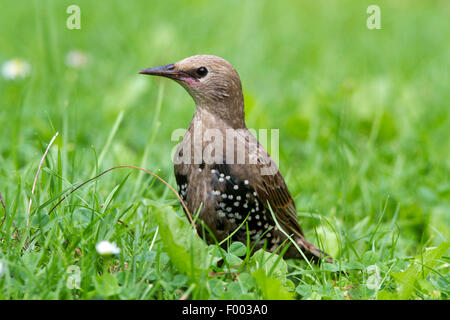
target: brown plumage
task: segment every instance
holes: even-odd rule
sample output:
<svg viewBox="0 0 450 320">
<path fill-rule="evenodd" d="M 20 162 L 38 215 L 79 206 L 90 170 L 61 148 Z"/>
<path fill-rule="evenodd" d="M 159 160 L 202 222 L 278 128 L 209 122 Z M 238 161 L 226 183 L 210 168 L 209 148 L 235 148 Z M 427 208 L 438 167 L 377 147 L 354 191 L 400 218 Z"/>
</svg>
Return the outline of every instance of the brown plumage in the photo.
<svg viewBox="0 0 450 320">
<path fill-rule="evenodd" d="M 174 160 L 175 175 L 180 194 L 191 213 L 196 213 L 200 210 L 199 217 L 213 233 L 215 239 L 220 242 L 236 229 L 247 218 L 246 223 L 232 236 L 234 241 L 247 242 L 247 224 L 252 245 L 255 244 L 257 249 L 266 246 L 267 250 L 274 251 L 286 240 L 286 236 L 277 228 L 270 212 L 270 206 L 281 228 L 292 237 L 308 258 L 323 258 L 332 261 L 328 255 L 306 240 L 297 219 L 295 204 L 279 171 L 273 160 L 246 127 L 244 115 L 244 103 L 240 78 L 233 66 L 222 58 L 209 55 L 197 55 L 185 59 L 177 63 L 143 70 L 139 73 L 169 77 L 182 85 L 195 100 L 196 110 L 187 132 L 175 153 Z M 284 257 L 293 258 L 301 258 L 299 251 L 291 244 Z M 204 234 L 207 242 L 213 243 L 214 239 L 208 232 L 202 231 L 201 225 L 197 225 L 198 232 Z"/>
</svg>

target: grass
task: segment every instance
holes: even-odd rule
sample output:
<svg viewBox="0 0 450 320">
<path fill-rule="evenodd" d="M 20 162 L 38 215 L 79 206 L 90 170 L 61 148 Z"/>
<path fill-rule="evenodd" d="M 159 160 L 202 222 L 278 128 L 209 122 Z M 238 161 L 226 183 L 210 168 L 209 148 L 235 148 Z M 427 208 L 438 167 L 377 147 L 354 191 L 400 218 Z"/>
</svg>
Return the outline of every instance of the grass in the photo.
<svg viewBox="0 0 450 320">
<path fill-rule="evenodd" d="M 0 208 L 1 299 L 289 299 L 449 299 L 450 193 L 449 40 L 449 1 L 376 1 L 381 8 L 382 30 L 366 29 L 366 7 L 374 3 L 366 1 L 313 2 L 235 1 L 218 1 L 108 2 L 76 1 L 81 9 L 81 30 L 66 29 L 66 9 L 73 1 L 17 2 L 0 10 L 0 64 L 15 57 L 28 61 L 32 70 L 27 78 L 14 80 L 0 79 L 0 192 L 5 206 Z M 51 207 L 78 184 L 115 165 L 136 165 L 148 169 L 175 186 L 170 154 L 177 142 L 170 139 L 173 130 L 187 127 L 195 108 L 184 89 L 167 80 L 145 78 L 135 73 L 142 68 L 174 62 L 199 52 L 223 56 L 236 67 L 243 81 L 248 127 L 280 129 L 280 169 L 295 200 L 301 224 L 311 242 L 320 244 L 337 258 L 336 263 L 310 267 L 305 261 L 286 260 L 233 243 L 226 251 L 207 245 L 194 235 L 174 194 L 163 184 L 149 176 L 131 169 L 114 170 L 74 192 L 50 214 Z M 69 51 L 80 50 L 89 57 L 85 68 L 69 68 L 64 62 Z M 121 250 L 117 256 L 101 257 L 94 247 L 102 240 L 114 241 Z M 44 161 L 33 193 L 33 184 L 42 156 L 55 133 L 60 132 Z M 29 225 L 27 215 L 30 198 L 32 202 Z"/>
</svg>

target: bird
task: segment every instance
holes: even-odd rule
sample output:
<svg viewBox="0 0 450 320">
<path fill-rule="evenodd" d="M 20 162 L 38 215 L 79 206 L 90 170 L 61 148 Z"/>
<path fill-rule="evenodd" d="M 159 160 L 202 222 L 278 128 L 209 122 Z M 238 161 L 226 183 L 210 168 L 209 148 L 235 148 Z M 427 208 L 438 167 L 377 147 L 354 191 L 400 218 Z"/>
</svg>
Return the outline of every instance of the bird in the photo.
<svg viewBox="0 0 450 320">
<path fill-rule="evenodd" d="M 138 74 L 158 76 L 169 78 L 181 85 L 192 97 L 196 106 L 194 115 L 183 138 L 177 147 L 173 157 L 175 177 L 179 193 L 189 212 L 196 214 L 201 222 L 196 222 L 196 230 L 209 244 L 222 242 L 231 235 L 231 240 L 249 244 L 257 250 L 263 248 L 270 252 L 279 252 L 288 245 L 283 257 L 332 262 L 332 257 L 307 240 L 298 221 L 295 203 L 277 166 L 265 149 L 248 129 L 245 122 L 244 99 L 241 81 L 236 69 L 225 59 L 212 55 L 193 55 L 175 63 L 143 69 Z M 292 246 L 291 239 L 296 243 Z"/>
</svg>

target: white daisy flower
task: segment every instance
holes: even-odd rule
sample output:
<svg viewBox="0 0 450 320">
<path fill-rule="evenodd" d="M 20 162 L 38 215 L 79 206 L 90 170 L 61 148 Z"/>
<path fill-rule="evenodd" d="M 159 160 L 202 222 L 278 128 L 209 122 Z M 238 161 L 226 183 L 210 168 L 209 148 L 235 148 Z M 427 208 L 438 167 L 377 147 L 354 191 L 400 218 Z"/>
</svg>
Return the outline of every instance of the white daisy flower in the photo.
<svg viewBox="0 0 450 320">
<path fill-rule="evenodd" d="M 88 59 L 87 54 L 79 50 L 71 50 L 66 56 L 66 65 L 73 68 L 82 68 L 87 65 Z"/>
<path fill-rule="evenodd" d="M 2 67 L 2 75 L 5 79 L 12 80 L 19 78 L 24 78 L 29 75 L 30 71 L 31 68 L 29 63 L 24 60 L 18 58 L 14 58 L 5 62 Z"/>
<path fill-rule="evenodd" d="M 100 242 L 96 245 L 96 249 L 99 254 L 103 256 L 111 255 L 120 253 L 120 248 L 116 246 L 116 244 L 105 240 Z"/>
</svg>

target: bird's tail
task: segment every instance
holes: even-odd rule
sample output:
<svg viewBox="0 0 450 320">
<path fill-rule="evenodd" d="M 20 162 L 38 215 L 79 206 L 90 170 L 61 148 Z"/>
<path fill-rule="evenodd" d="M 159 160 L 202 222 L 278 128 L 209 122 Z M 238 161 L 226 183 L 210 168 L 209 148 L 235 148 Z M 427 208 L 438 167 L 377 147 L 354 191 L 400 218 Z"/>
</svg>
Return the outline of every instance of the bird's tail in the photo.
<svg viewBox="0 0 450 320">
<path fill-rule="evenodd" d="M 302 236 L 296 239 L 296 242 L 307 258 L 310 259 L 312 258 L 315 262 L 317 262 L 323 259 L 325 261 L 329 263 L 332 263 L 333 261 L 332 257 L 328 254 L 313 244 L 308 241 Z M 300 252 L 299 255 L 301 256 Z"/>
</svg>

